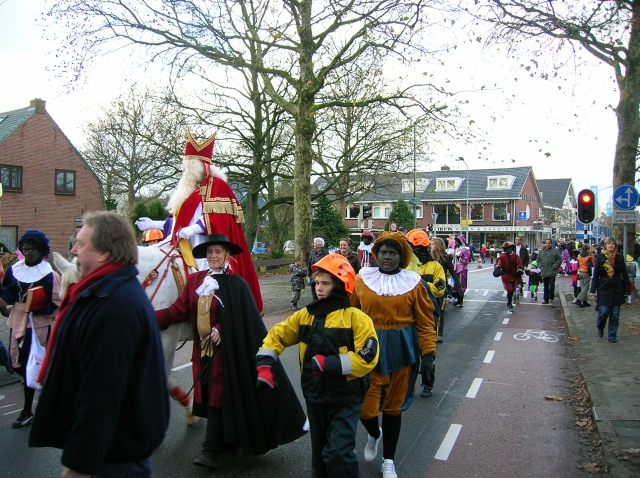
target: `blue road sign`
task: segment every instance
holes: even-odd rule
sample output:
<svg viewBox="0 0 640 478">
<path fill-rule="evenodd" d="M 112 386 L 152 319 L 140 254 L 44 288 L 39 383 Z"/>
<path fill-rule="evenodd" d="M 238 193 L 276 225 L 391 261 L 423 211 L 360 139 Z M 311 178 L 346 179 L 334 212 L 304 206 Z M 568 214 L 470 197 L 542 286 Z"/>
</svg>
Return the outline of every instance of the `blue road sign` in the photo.
<svg viewBox="0 0 640 478">
<path fill-rule="evenodd" d="M 518 211 L 518 220 L 527 220 L 527 215 L 526 211 Z"/>
<path fill-rule="evenodd" d="M 634 209 L 638 202 L 640 196 L 637 189 L 635 187 L 628 185 L 622 185 L 615 189 L 613 197 L 614 205 L 620 209 L 625 210 L 629 210 Z"/>
<path fill-rule="evenodd" d="M 606 215 L 607 217 L 611 217 L 612 213 L 612 206 L 611 202 L 607 202 L 606 205 Z"/>
</svg>

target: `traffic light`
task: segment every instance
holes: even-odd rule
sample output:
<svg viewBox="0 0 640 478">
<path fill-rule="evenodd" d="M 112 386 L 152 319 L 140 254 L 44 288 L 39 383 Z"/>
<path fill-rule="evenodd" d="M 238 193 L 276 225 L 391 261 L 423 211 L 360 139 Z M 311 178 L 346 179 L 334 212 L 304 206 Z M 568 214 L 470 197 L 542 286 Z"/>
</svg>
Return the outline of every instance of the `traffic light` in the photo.
<svg viewBox="0 0 640 478">
<path fill-rule="evenodd" d="M 428 231 L 433 231 L 433 224 L 429 223 L 427 226 L 428 227 Z"/>
<path fill-rule="evenodd" d="M 369 205 L 363 205 L 362 208 L 362 220 L 367 219 L 371 217 L 371 206 Z"/>
<path fill-rule="evenodd" d="M 578 194 L 578 202 L 577 207 L 578 219 L 581 223 L 586 224 L 591 223 L 595 218 L 596 213 L 595 208 L 595 199 L 594 192 L 589 189 L 583 189 Z"/>
</svg>

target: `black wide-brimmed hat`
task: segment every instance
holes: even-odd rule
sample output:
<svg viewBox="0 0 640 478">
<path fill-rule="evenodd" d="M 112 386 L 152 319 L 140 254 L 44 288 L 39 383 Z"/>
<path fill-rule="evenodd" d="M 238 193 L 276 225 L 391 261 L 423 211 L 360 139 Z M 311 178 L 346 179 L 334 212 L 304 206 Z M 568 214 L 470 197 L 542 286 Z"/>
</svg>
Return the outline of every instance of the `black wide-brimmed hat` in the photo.
<svg viewBox="0 0 640 478">
<path fill-rule="evenodd" d="M 228 236 L 223 234 L 211 234 L 206 236 L 205 241 L 193 248 L 193 256 L 196 258 L 206 258 L 206 252 L 208 247 L 214 245 L 222 245 L 229 251 L 231 255 L 242 253 L 243 249 L 235 243 L 229 241 Z"/>
</svg>

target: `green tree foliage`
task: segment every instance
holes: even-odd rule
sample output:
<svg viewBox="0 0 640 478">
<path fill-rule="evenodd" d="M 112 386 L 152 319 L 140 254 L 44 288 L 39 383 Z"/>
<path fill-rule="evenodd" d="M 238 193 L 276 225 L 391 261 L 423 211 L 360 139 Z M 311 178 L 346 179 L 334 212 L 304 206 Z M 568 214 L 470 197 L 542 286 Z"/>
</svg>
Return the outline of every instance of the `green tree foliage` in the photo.
<svg viewBox="0 0 640 478">
<path fill-rule="evenodd" d="M 143 217 L 147 217 L 153 220 L 163 220 L 167 218 L 168 212 L 164 206 L 161 202 L 156 200 L 151 202 L 145 203 L 137 203 L 133 209 L 133 214 L 130 219 L 135 231 L 138 232 L 138 228 L 135 226 L 135 222 L 138 218 Z"/>
<path fill-rule="evenodd" d="M 389 225 L 391 221 L 395 221 L 400 229 L 401 225 L 405 227 L 409 230 L 413 229 L 414 218 L 412 212 L 409 208 L 408 204 L 403 200 L 399 199 L 395 206 L 390 214 L 389 219 L 384 229 L 389 230 Z"/>
<path fill-rule="evenodd" d="M 326 244 L 330 244 L 337 247 L 339 243 L 340 238 L 347 236 L 350 230 L 346 227 L 340 214 L 332 205 L 330 200 L 325 196 L 319 196 L 312 220 L 312 232 L 314 237 L 322 237 Z"/>
</svg>

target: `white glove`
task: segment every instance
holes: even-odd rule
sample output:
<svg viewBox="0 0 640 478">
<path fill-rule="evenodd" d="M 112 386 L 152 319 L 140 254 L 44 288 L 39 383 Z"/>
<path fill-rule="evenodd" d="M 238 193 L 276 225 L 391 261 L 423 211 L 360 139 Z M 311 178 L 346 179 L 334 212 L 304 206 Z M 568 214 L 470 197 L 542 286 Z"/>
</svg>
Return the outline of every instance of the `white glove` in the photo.
<svg viewBox="0 0 640 478">
<path fill-rule="evenodd" d="M 188 239 L 195 234 L 204 233 L 204 231 L 198 223 L 196 223 L 192 225 L 181 229 L 178 233 L 178 237 L 184 239 Z"/>
<path fill-rule="evenodd" d="M 152 229 L 156 229 L 163 230 L 165 221 L 160 221 L 152 220 L 147 217 L 141 217 L 134 223 L 140 231 L 146 231 Z"/>
</svg>

